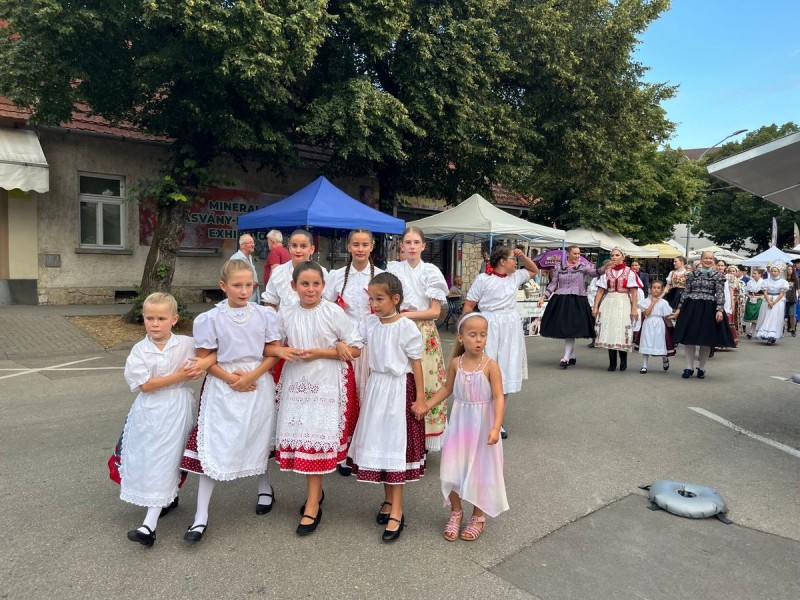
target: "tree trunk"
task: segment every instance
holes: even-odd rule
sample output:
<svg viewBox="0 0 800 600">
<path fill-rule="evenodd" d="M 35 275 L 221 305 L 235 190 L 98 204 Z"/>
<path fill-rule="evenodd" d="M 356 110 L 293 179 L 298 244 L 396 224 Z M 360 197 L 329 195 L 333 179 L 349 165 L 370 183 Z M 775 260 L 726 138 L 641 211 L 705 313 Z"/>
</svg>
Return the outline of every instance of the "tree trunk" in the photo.
<svg viewBox="0 0 800 600">
<path fill-rule="evenodd" d="M 148 295 L 155 292 L 170 292 L 174 275 L 178 249 L 180 245 L 180 239 L 189 210 L 189 202 L 171 202 L 167 204 L 159 204 L 156 225 L 143 273 L 137 301 L 124 318 L 129 322 L 140 322 L 141 304 Z"/>
</svg>

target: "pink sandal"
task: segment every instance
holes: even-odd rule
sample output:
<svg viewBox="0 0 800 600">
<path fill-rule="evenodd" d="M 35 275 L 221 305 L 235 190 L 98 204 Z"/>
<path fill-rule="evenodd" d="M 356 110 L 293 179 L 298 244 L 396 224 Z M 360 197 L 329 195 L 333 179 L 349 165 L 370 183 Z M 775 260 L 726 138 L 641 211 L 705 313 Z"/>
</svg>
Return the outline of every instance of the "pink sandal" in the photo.
<svg viewBox="0 0 800 600">
<path fill-rule="evenodd" d="M 485 517 L 472 515 L 467 525 L 460 534 L 460 539 L 467 541 L 474 541 L 478 539 L 483 532 L 485 525 Z M 480 524 L 480 528 L 478 528 L 478 524 Z"/>
<path fill-rule="evenodd" d="M 463 511 L 451 511 L 450 518 L 444 530 L 444 538 L 448 541 L 455 541 L 459 535 L 459 531 L 463 518 Z"/>
</svg>

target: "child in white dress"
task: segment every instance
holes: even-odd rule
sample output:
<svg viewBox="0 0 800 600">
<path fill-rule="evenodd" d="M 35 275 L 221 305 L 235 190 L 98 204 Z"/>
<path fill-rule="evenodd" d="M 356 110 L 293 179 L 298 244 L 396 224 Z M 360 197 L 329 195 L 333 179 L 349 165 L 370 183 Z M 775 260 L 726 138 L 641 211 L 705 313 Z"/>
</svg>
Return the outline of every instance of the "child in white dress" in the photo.
<svg viewBox="0 0 800 600">
<path fill-rule="evenodd" d="M 652 281 L 649 297 L 638 300 L 642 318 L 641 329 L 635 336 L 635 349 L 643 355 L 643 365 L 640 370 L 640 374 L 646 374 L 648 370 L 648 361 L 650 356 L 662 356 L 662 367 L 665 371 L 669 369 L 669 356 L 675 356 L 675 350 L 671 338 L 670 330 L 667 326 L 666 317 L 672 314 L 672 309 L 668 302 L 662 298 L 663 290 L 663 284 L 659 281 Z"/>
<path fill-rule="evenodd" d="M 374 248 L 374 239 L 372 233 L 365 229 L 353 229 L 348 236 L 347 249 L 351 256 L 346 267 L 329 272 L 322 296 L 327 300 L 336 303 L 343 309 L 356 330 L 371 314 L 368 290 L 369 283 L 373 277 L 383 272 L 372 263 L 371 254 Z M 359 398 L 363 400 L 369 374 L 368 351 L 363 347 L 360 358 L 344 357 L 352 361 Z M 351 475 L 351 468 L 345 464 L 340 464 L 337 469 L 342 476 Z"/>
<path fill-rule="evenodd" d="M 322 298 L 324 284 L 322 268 L 316 262 L 307 262 L 294 269 L 292 285 L 301 303 L 282 307 L 279 314 L 281 331 L 295 358 L 284 365 L 277 391 L 279 405 L 275 441 L 276 458 L 281 469 L 306 475 L 307 491 L 306 502 L 301 509 L 302 518 L 295 533 L 307 536 L 317 528 L 322 516 L 321 504 L 324 498 L 322 483 L 323 474 L 335 471 L 338 464 L 346 460 L 349 442 L 358 417 L 358 400 L 353 367 L 343 356 L 359 357 L 362 340 L 341 307 Z"/>
<path fill-rule="evenodd" d="M 416 226 L 408 226 L 401 239 L 405 260 L 388 263 L 387 271 L 397 276 L 403 287 L 403 303 L 401 307 L 402 312 L 417 325 L 423 338 L 423 353 L 422 358 L 425 395 L 427 399 L 443 385 L 446 376 L 441 341 L 436 324 L 440 316 L 442 305 L 447 302 L 447 295 L 449 288 L 440 270 L 435 265 L 421 261 L 421 255 L 425 248 L 424 232 Z M 446 424 L 446 404 L 433 409 L 426 414 L 426 448 L 430 451 L 440 451 Z"/>
<path fill-rule="evenodd" d="M 268 460 L 273 438 L 275 418 L 275 385 L 268 371 L 280 356 L 290 355 L 286 349 L 280 347 L 280 332 L 275 311 L 248 301 L 255 285 L 250 264 L 241 260 L 229 260 L 222 269 L 220 285 L 227 298 L 194 320 L 194 337 L 198 356 L 204 357 L 216 350 L 218 363 L 209 368 L 202 392 L 197 425 L 190 436 L 181 466 L 185 470 L 199 474 L 197 506 L 194 522 L 183 536 L 185 540 L 195 542 L 201 540 L 207 528 L 209 503 L 216 482 L 258 475 L 258 494 L 256 514 L 265 514 L 271 510 L 274 494 L 267 475 Z"/>
<path fill-rule="evenodd" d="M 292 259 L 288 262 L 273 267 L 269 280 L 264 291 L 261 296 L 264 303 L 277 311 L 282 307 L 291 304 L 299 304 L 299 298 L 292 286 L 292 273 L 297 266 L 311 260 L 316 250 L 311 233 L 303 229 L 296 229 L 289 238 L 289 253 Z M 322 268 L 323 280 L 327 279 L 328 274 L 326 269 Z"/>
<path fill-rule="evenodd" d="M 786 266 L 781 262 L 776 262 L 769 267 L 769 276 L 762 281 L 761 290 L 763 297 L 755 334 L 757 339 L 765 340 L 771 345 L 784 336 L 784 329 L 786 297 L 786 293 L 790 288 L 788 281 L 782 277 Z"/>
<path fill-rule="evenodd" d="M 187 383 L 203 375 L 204 369 L 214 362 L 214 356 L 198 363 L 194 358 L 194 343 L 191 337 L 172 334 L 171 329 L 178 321 L 178 307 L 175 298 L 165 293 L 153 293 L 145 299 L 142 310 L 147 337 L 134 346 L 126 362 L 124 376 L 132 392 L 140 391 L 128 415 L 124 429 L 119 470 L 120 476 L 120 499 L 148 509 L 142 526 L 128 532 L 127 538 L 151 548 L 156 538 L 156 527 L 159 516 L 177 505 L 177 495 L 180 477 L 179 467 L 184 446 L 193 422 L 194 395 Z"/>
<path fill-rule="evenodd" d="M 473 504 L 473 512 L 468 524 L 460 533 L 461 540 L 474 541 L 482 534 L 485 526 L 485 514 L 494 517 L 508 509 L 503 472 L 503 455 L 500 434 L 505 408 L 501 370 L 496 362 L 489 358 L 484 351 L 487 343 L 489 323 L 481 313 L 468 313 L 459 321 L 457 339 L 448 370 L 446 383 L 425 405 L 431 408 L 453 394 L 454 402 L 442 453 L 440 470 L 441 486 L 445 506 L 451 505 L 451 514 L 444 531 L 445 540 L 452 541 L 458 539 L 463 516 L 463 499 Z"/>
<path fill-rule="evenodd" d="M 398 278 L 388 272 L 376 276 L 368 286 L 370 302 L 374 312 L 361 323 L 361 333 L 366 342 L 371 370 L 365 394 L 361 399 L 361 410 L 350 448 L 348 462 L 360 481 L 384 484 L 385 499 L 376 516 L 377 523 L 387 525 L 381 540 L 388 542 L 398 539 L 404 524 L 403 495 L 405 482 L 418 480 L 425 472 L 425 426 L 421 416 L 417 418 L 412 410 L 414 406 L 422 414 L 426 413 L 422 380 L 422 337 L 416 325 L 397 311 L 403 300 L 402 286 Z"/>
</svg>

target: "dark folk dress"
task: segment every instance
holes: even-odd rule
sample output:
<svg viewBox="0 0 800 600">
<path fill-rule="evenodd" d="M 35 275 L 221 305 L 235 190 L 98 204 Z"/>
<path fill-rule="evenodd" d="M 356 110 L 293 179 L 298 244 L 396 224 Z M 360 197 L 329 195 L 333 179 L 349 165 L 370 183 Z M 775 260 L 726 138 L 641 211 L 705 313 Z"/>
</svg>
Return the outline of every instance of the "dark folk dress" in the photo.
<svg viewBox="0 0 800 600">
<path fill-rule="evenodd" d="M 716 271 L 705 273 L 699 270 L 691 273 L 687 276 L 686 285 L 678 307 L 680 311 L 675 327 L 673 340 L 676 344 L 695 345 L 714 347 L 733 347 L 734 343 L 724 311 L 724 297 L 725 275 Z M 722 311 L 724 317 L 720 323 L 716 321 L 716 311 Z"/>
</svg>

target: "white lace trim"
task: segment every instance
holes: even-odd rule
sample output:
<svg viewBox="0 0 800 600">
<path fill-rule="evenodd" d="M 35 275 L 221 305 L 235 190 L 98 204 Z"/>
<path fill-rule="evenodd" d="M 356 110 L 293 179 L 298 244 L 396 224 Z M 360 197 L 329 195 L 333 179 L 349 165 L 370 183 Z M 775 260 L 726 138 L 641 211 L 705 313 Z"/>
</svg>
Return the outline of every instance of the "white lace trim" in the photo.
<svg viewBox="0 0 800 600">
<path fill-rule="evenodd" d="M 442 450 L 443 444 L 443 440 L 444 434 L 437 436 L 426 436 L 426 440 L 425 444 L 426 448 L 429 452 L 437 452 Z"/>
<path fill-rule="evenodd" d="M 327 452 L 338 451 L 341 447 L 341 441 L 346 423 L 346 410 L 347 400 L 346 385 L 347 363 L 342 363 L 338 367 L 338 383 L 311 382 L 303 376 L 299 380 L 290 382 L 288 392 L 284 397 L 284 380 L 282 376 L 276 391 L 279 407 L 279 418 L 286 430 L 277 433 L 275 446 L 283 451 L 305 448 L 317 452 Z M 317 423 L 316 428 L 309 427 L 304 418 L 309 414 L 312 405 L 318 413 L 320 409 L 330 412 L 336 410 L 337 415 L 329 414 L 327 419 Z M 330 425 L 334 418 L 338 425 L 334 433 Z"/>
<path fill-rule="evenodd" d="M 165 507 L 170 505 L 178 495 L 178 486 L 176 485 L 173 492 L 168 496 L 157 496 L 153 497 L 141 496 L 127 492 L 121 491 L 120 495 L 120 499 L 126 502 L 143 507 Z"/>
</svg>

